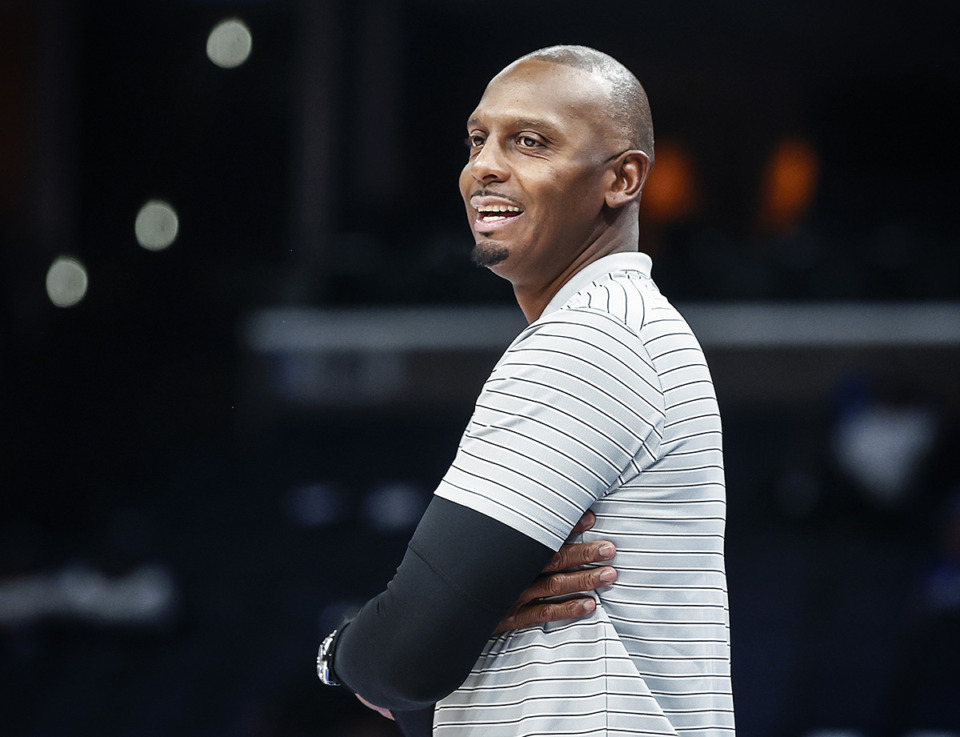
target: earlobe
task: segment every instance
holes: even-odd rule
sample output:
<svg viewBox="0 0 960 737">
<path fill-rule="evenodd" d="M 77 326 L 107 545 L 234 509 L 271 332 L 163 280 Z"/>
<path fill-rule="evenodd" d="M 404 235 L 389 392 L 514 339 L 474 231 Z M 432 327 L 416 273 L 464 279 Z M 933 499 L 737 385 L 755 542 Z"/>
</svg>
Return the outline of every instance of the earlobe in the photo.
<svg viewBox="0 0 960 737">
<path fill-rule="evenodd" d="M 611 208 L 618 208 L 639 199 L 651 167 L 649 157 L 645 152 L 638 150 L 631 150 L 621 154 L 617 161 L 616 178 L 612 186 L 606 195 L 606 205 Z"/>
</svg>

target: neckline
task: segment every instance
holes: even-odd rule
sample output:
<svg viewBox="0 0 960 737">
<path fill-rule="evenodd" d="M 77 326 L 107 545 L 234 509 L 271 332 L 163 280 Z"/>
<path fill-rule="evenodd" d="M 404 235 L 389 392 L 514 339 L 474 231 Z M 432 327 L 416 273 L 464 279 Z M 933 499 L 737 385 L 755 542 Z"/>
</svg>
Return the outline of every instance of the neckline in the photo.
<svg viewBox="0 0 960 737">
<path fill-rule="evenodd" d="M 646 253 L 638 252 L 627 252 L 607 255 L 588 264 L 570 278 L 553 297 L 541 314 L 541 318 L 559 309 L 587 285 L 602 275 L 622 270 L 632 270 L 639 271 L 649 278 L 652 270 L 652 259 Z"/>
</svg>

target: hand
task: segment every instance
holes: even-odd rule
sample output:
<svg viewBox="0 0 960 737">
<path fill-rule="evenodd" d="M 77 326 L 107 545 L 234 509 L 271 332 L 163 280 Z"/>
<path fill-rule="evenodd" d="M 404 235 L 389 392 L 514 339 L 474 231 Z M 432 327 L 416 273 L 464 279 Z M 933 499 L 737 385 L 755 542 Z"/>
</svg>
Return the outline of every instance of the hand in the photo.
<svg viewBox="0 0 960 737">
<path fill-rule="evenodd" d="M 391 711 L 389 710 L 375 705 L 366 700 L 358 694 L 355 694 L 356 698 L 363 704 L 370 709 L 393 721 L 395 721 Z"/>
<path fill-rule="evenodd" d="M 544 602 L 541 598 L 594 590 L 612 584 L 617 578 L 616 570 L 610 566 L 589 568 L 585 570 L 570 570 L 589 563 L 596 563 L 612 559 L 616 553 L 614 545 L 608 541 L 595 541 L 590 543 L 568 544 L 563 545 L 533 584 L 523 592 L 495 629 L 494 635 L 534 624 L 587 617 L 595 608 L 595 601 L 589 597 L 578 597 L 562 601 Z M 574 534 L 590 529 L 596 521 L 594 515 L 588 510 L 573 529 Z"/>
</svg>

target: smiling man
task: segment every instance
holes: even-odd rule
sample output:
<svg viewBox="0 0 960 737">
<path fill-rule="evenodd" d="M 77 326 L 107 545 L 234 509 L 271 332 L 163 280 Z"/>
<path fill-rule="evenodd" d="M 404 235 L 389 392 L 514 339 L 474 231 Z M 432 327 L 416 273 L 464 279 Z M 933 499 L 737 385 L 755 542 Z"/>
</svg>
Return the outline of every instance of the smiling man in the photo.
<svg viewBox="0 0 960 737">
<path fill-rule="evenodd" d="M 469 156 L 459 182 L 475 241 L 474 260 L 510 282 L 529 325 L 507 349 L 480 393 L 473 417 L 392 582 L 326 644 L 321 664 L 329 680 L 340 679 L 369 703 L 392 712 L 407 734 L 508 736 L 539 735 L 673 735 L 732 737 L 734 729 L 724 557 L 725 493 L 719 412 L 703 354 L 689 327 L 651 281 L 651 258 L 637 251 L 639 202 L 653 158 L 653 135 L 646 95 L 634 76 L 613 58 L 589 48 L 564 46 L 537 51 L 509 65 L 491 81 L 467 125 Z M 616 544 L 616 576 L 608 569 L 574 619 L 531 623 L 509 630 L 501 620 L 519 594 L 564 543 L 603 541 Z M 577 524 L 587 510 L 596 517 L 591 530 Z"/>
</svg>

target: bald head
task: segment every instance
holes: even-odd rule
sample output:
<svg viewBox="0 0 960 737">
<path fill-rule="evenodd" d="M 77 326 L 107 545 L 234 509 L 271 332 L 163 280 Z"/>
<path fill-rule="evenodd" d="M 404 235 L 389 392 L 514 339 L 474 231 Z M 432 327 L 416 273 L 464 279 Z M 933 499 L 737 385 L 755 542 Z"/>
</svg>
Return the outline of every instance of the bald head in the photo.
<svg viewBox="0 0 960 737">
<path fill-rule="evenodd" d="M 559 45 L 534 51 L 516 60 L 514 64 L 526 61 L 535 60 L 559 64 L 597 75 L 608 83 L 610 89 L 608 113 L 612 122 L 633 147 L 642 151 L 648 155 L 652 164 L 654 157 L 654 137 L 651 113 L 647 95 L 637 78 L 621 63 L 609 55 L 588 47 L 573 45 Z"/>
</svg>

